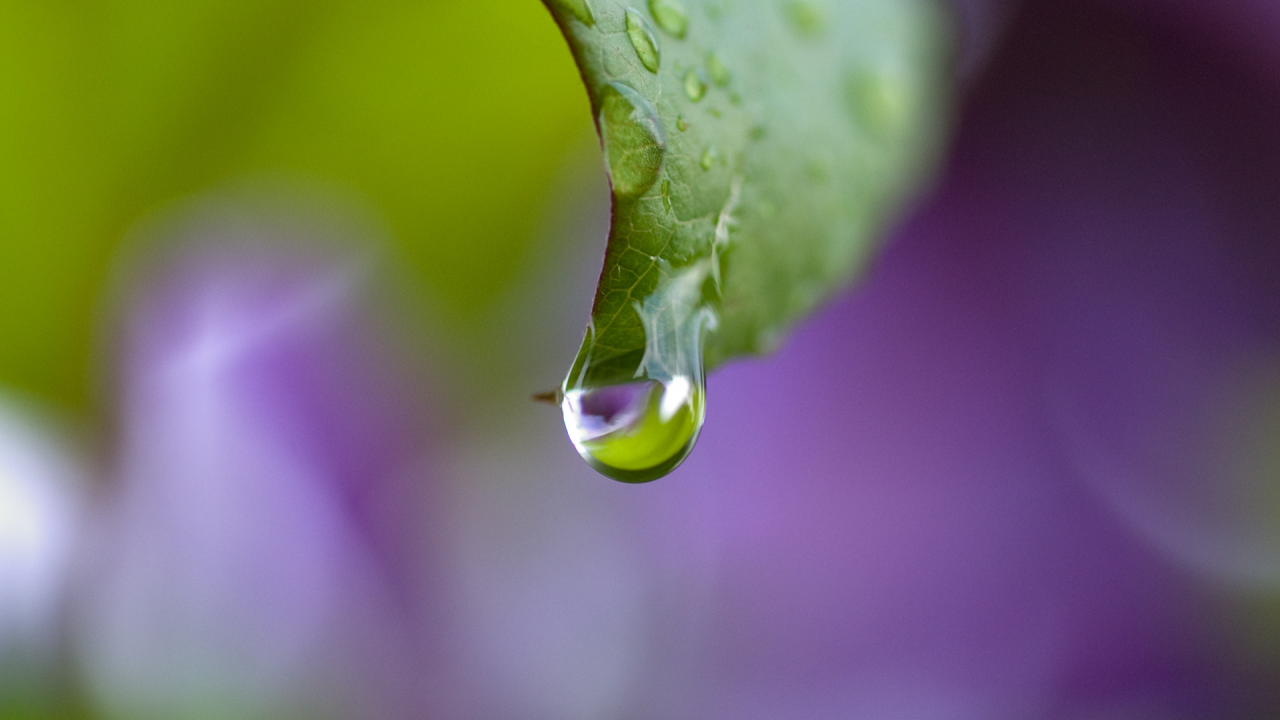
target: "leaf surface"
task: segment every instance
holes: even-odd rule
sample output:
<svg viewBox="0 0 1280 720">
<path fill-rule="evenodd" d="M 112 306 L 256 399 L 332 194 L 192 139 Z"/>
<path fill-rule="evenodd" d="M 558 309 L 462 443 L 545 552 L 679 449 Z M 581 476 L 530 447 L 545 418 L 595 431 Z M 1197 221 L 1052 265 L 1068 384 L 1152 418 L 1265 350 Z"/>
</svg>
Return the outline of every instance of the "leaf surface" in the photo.
<svg viewBox="0 0 1280 720">
<path fill-rule="evenodd" d="M 567 384 L 592 385 L 674 374 L 673 364 L 688 367 L 688 356 L 701 335 L 708 370 L 733 357 L 770 351 L 788 328 L 865 267 L 884 229 L 924 178 L 938 147 L 948 107 L 943 77 L 949 46 L 949 20 L 942 6 L 931 0 L 638 0 L 545 0 L 570 46 L 588 91 L 613 189 L 613 215 L 607 249 L 586 338 Z"/>
</svg>

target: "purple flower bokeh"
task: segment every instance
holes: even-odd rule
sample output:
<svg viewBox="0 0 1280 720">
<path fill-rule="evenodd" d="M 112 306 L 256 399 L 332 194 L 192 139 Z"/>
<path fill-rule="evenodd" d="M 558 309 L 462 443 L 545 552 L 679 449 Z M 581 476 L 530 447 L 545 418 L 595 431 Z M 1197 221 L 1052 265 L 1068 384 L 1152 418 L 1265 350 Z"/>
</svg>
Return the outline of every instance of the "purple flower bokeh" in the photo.
<svg viewBox="0 0 1280 720">
<path fill-rule="evenodd" d="M 418 674 L 428 668 L 430 633 L 418 579 L 423 561 L 415 528 L 423 507 L 420 460 L 426 435 L 421 393 L 396 370 L 366 308 L 366 264 L 312 239 L 222 209 L 199 208 L 184 220 L 176 248 L 149 258 L 154 266 L 131 276 L 120 350 L 119 411 L 112 490 L 87 560 L 80 633 L 83 665 L 99 697 L 113 715 L 132 717 L 266 717 L 301 713 L 326 717 L 397 717 L 418 704 Z"/>
</svg>

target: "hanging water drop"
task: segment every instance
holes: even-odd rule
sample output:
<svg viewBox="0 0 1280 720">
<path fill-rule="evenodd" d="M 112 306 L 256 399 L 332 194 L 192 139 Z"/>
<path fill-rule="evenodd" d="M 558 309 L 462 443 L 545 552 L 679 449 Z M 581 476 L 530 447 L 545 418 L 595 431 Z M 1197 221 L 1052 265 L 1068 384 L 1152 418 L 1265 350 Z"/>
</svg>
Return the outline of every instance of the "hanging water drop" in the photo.
<svg viewBox="0 0 1280 720">
<path fill-rule="evenodd" d="M 706 258 L 676 270 L 663 260 L 656 260 L 661 279 L 647 295 L 623 311 L 638 319 L 642 335 L 629 320 L 607 322 L 599 335 L 594 322 L 589 327 L 579 354 L 563 384 L 559 396 L 566 429 L 577 451 L 594 469 L 616 480 L 635 483 L 652 481 L 674 470 L 692 450 L 705 418 L 705 392 L 703 354 L 704 334 L 715 329 L 718 318 L 708 302 L 708 291 L 718 296 L 718 278 L 711 258 Z"/>
<path fill-rule="evenodd" d="M 565 392 L 561 405 L 567 430 L 576 450 L 596 470 L 615 480 L 632 483 L 647 482 L 666 475 L 683 461 L 692 449 L 705 417 L 704 388 L 700 378 L 678 376 L 665 381 L 649 380 Z"/>
<path fill-rule="evenodd" d="M 666 149 L 666 135 L 656 109 L 637 91 L 624 83 L 615 82 L 607 84 L 602 95 L 599 122 L 607 171 L 615 194 L 624 197 L 639 197 L 651 187 L 659 175 Z"/>
<path fill-rule="evenodd" d="M 660 63 L 660 53 L 656 37 L 648 20 L 635 9 L 627 8 L 626 13 L 626 30 L 631 43 L 639 59 L 646 69 L 653 73 L 657 73 Z"/>
<path fill-rule="evenodd" d="M 691 101 L 696 102 L 700 101 L 705 95 L 707 87 L 699 72 L 695 69 L 690 69 L 685 75 L 683 84 L 686 94 Z"/>
<path fill-rule="evenodd" d="M 553 4 L 565 11 L 570 13 L 582 23 L 588 27 L 593 26 L 595 21 L 588 0 L 551 0 Z"/>
<path fill-rule="evenodd" d="M 678 39 L 683 39 L 688 31 L 688 14 L 683 4 L 678 0 L 648 0 L 648 8 L 660 28 L 665 32 Z"/>
</svg>

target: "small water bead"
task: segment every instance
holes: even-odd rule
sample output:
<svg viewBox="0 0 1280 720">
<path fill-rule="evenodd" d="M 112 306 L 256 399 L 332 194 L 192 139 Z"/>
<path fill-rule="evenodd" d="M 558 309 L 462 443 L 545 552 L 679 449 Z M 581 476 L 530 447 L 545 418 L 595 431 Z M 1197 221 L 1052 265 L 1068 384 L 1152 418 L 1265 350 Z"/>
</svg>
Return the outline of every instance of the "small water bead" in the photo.
<svg viewBox="0 0 1280 720">
<path fill-rule="evenodd" d="M 700 164 L 704 171 L 710 170 L 718 158 L 719 154 L 717 148 L 713 145 L 708 145 L 705 149 L 701 157 Z"/>
<path fill-rule="evenodd" d="M 689 126 L 686 120 L 681 116 L 677 116 L 677 127 L 679 131 L 683 132 L 687 130 Z"/>
<path fill-rule="evenodd" d="M 695 69 L 689 69 L 684 78 L 684 87 L 686 94 L 692 102 L 699 102 L 705 95 L 707 88 L 706 82 L 702 78 L 699 71 Z"/>
<path fill-rule="evenodd" d="M 661 182 L 661 193 L 664 209 L 668 213 L 670 213 L 672 207 L 670 193 L 670 181 L 665 179 Z"/>
<path fill-rule="evenodd" d="M 582 23 L 589 27 L 593 26 L 595 22 L 591 8 L 587 0 L 551 0 L 554 5 L 570 13 Z"/>
<path fill-rule="evenodd" d="M 901 126 L 909 115 L 912 104 L 912 95 L 906 83 L 886 73 L 851 73 L 845 79 L 845 95 L 846 103 L 855 122 L 867 133 L 877 139 L 884 139 L 892 135 L 894 129 Z"/>
<path fill-rule="evenodd" d="M 718 87 L 723 87 L 727 86 L 731 78 L 730 72 L 721 59 L 716 54 L 712 53 L 707 56 L 706 64 L 707 71 L 712 83 Z"/>
<path fill-rule="evenodd" d="M 638 197 L 647 191 L 658 178 L 666 151 L 666 132 L 653 105 L 637 91 L 624 83 L 612 82 L 605 86 L 602 96 L 599 120 L 607 171 L 615 194 L 624 197 Z"/>
<path fill-rule="evenodd" d="M 642 64 L 652 73 L 657 73 L 660 63 L 660 52 L 656 37 L 648 20 L 635 9 L 627 8 L 626 13 L 626 30 L 631 43 Z"/>
<path fill-rule="evenodd" d="M 824 34 L 827 28 L 827 10 L 818 0 L 788 0 L 784 5 L 784 13 L 793 31 L 801 37 L 808 39 L 815 39 Z"/>
<path fill-rule="evenodd" d="M 648 9 L 659 27 L 665 32 L 678 39 L 683 39 L 687 33 L 689 24 L 687 10 L 679 0 L 648 0 Z"/>
<path fill-rule="evenodd" d="M 565 425 L 575 449 L 594 469 L 615 480 L 631 483 L 649 482 L 667 474 L 682 462 L 692 449 L 705 418 L 705 390 L 702 379 L 681 375 L 666 381 L 646 380 L 595 388 L 566 390 L 561 404 Z"/>
</svg>

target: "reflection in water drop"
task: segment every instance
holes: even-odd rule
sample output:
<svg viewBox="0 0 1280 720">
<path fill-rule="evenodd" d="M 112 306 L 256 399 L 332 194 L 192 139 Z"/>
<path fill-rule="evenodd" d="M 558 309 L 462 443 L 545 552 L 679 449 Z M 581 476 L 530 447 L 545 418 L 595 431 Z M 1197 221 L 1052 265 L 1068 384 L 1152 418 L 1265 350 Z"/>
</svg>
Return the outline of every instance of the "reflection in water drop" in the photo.
<svg viewBox="0 0 1280 720">
<path fill-rule="evenodd" d="M 647 70 L 653 73 L 657 73 L 660 62 L 660 53 L 655 35 L 650 24 L 637 10 L 629 8 L 626 11 L 626 30 L 631 43 L 638 57 Z"/>
<path fill-rule="evenodd" d="M 565 392 L 562 409 L 569 436 L 580 455 L 596 470 L 616 480 L 633 483 L 647 482 L 664 476 L 681 463 L 691 450 L 704 419 L 704 389 L 700 379 L 678 376 L 666 381 L 651 380 Z"/>
<path fill-rule="evenodd" d="M 602 96 L 599 123 L 608 175 L 615 194 L 624 197 L 637 197 L 647 191 L 657 179 L 666 150 L 666 137 L 664 128 L 653 105 L 634 89 L 620 82 L 613 82 L 606 86 Z"/>
<path fill-rule="evenodd" d="M 684 78 L 684 88 L 687 95 L 691 101 L 696 102 L 700 101 L 704 96 L 707 88 L 705 82 L 698 71 L 694 69 L 690 69 L 686 74 Z"/>
<path fill-rule="evenodd" d="M 593 26 L 595 21 L 588 0 L 552 0 L 552 3 L 563 10 L 568 12 L 588 27 Z"/>
<path fill-rule="evenodd" d="M 678 39 L 684 39 L 688 29 L 688 14 L 683 4 L 677 0 L 648 0 L 648 7 L 659 27 L 665 32 Z"/>
</svg>

